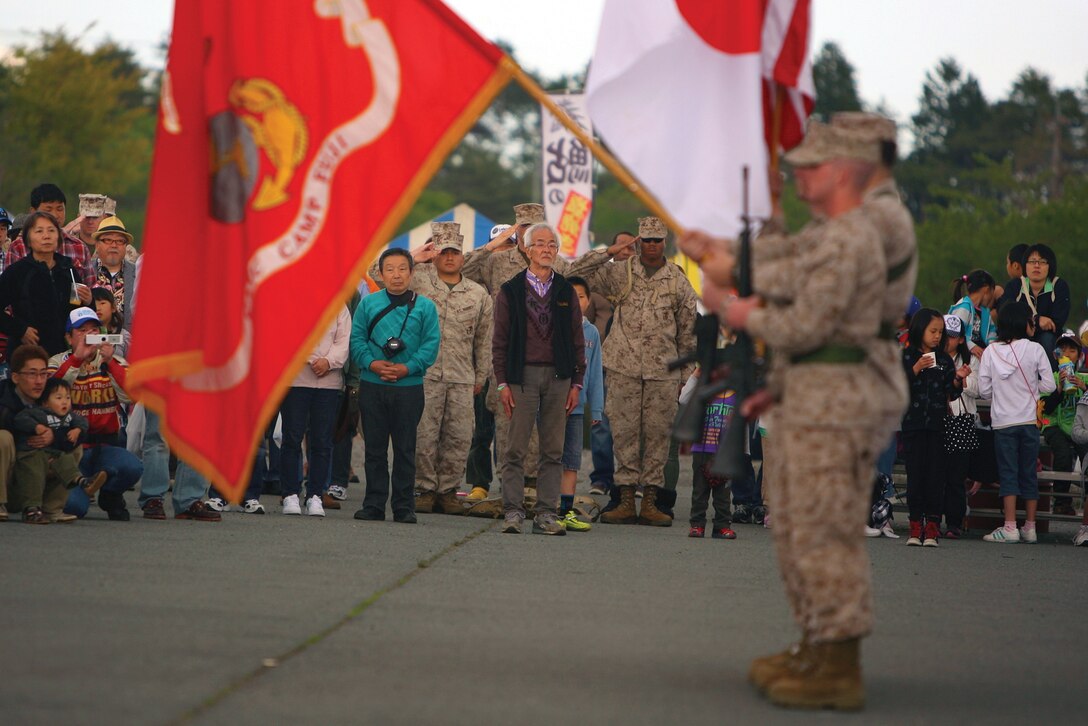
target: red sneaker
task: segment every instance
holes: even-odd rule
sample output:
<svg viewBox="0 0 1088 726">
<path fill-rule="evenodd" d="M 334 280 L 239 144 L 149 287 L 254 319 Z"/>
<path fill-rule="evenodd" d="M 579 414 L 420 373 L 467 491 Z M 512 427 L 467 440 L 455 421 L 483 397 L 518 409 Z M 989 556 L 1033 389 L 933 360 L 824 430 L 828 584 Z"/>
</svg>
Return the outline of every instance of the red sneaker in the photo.
<svg viewBox="0 0 1088 726">
<path fill-rule="evenodd" d="M 736 532 L 728 527 L 715 528 L 712 533 L 712 538 L 717 539 L 736 539 Z"/>
<path fill-rule="evenodd" d="M 909 536 L 906 542 L 908 546 L 922 546 L 922 524 L 920 520 L 909 520 Z"/>
<path fill-rule="evenodd" d="M 705 527 L 701 526 L 691 526 L 689 530 L 688 538 L 703 538 L 705 534 Z"/>
<path fill-rule="evenodd" d="M 927 521 L 925 528 L 923 546 L 935 547 L 938 546 L 938 542 L 940 535 L 938 524 L 932 521 Z"/>
</svg>

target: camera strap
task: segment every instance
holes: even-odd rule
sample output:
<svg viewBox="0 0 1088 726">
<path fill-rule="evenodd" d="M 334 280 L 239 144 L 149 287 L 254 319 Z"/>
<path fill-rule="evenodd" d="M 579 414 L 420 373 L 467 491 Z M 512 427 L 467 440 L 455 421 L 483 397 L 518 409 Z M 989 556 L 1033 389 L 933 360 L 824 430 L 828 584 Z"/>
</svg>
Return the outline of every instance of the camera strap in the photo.
<svg viewBox="0 0 1088 726">
<path fill-rule="evenodd" d="M 372 340 L 372 334 L 376 326 L 381 320 L 395 309 L 403 305 L 399 303 L 393 302 L 385 308 L 380 311 L 371 321 L 368 326 L 367 333 L 368 340 Z M 403 334 L 407 321 L 411 314 L 415 304 L 417 294 L 413 291 L 407 303 L 407 313 L 397 336 L 398 338 Z"/>
</svg>

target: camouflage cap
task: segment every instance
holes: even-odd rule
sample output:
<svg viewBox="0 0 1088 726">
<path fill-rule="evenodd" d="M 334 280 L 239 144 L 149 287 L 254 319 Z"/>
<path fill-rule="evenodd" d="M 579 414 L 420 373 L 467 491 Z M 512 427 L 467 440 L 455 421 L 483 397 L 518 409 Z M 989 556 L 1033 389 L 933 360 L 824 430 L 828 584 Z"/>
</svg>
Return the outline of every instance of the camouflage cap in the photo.
<svg viewBox="0 0 1088 726">
<path fill-rule="evenodd" d="M 878 114 L 863 112 L 840 112 L 833 115 L 831 121 L 831 126 L 837 128 L 857 133 L 870 139 L 875 142 L 888 142 L 895 143 L 897 131 L 895 122 L 888 118 Z"/>
<path fill-rule="evenodd" d="M 534 203 L 526 203 L 513 206 L 515 214 L 515 225 L 528 225 L 542 223 L 546 223 L 544 208 L 542 205 Z"/>
<path fill-rule="evenodd" d="M 115 216 L 116 214 L 117 201 L 107 196 L 104 207 L 106 215 Z"/>
<path fill-rule="evenodd" d="M 436 252 L 441 252 L 446 249 L 455 249 L 463 252 L 464 236 L 448 230 L 444 230 L 434 235 L 435 248 Z"/>
<path fill-rule="evenodd" d="M 642 239 L 666 239 L 668 232 L 665 223 L 659 218 L 651 216 L 647 217 L 639 218 L 639 237 Z"/>
<path fill-rule="evenodd" d="M 99 217 L 108 216 L 112 214 L 106 207 L 109 198 L 101 194 L 79 194 L 79 215 L 85 217 Z"/>
<path fill-rule="evenodd" d="M 455 235 L 460 234 L 460 224 L 456 222 L 448 221 L 444 222 L 431 222 L 431 233 L 437 242 L 438 237 L 447 232 Z"/>
<path fill-rule="evenodd" d="M 879 146 L 868 137 L 854 131 L 835 127 L 812 120 L 808 125 L 804 139 L 800 144 L 785 155 L 785 160 L 793 166 L 816 166 L 835 159 L 851 159 L 880 164 L 881 159 Z"/>
</svg>

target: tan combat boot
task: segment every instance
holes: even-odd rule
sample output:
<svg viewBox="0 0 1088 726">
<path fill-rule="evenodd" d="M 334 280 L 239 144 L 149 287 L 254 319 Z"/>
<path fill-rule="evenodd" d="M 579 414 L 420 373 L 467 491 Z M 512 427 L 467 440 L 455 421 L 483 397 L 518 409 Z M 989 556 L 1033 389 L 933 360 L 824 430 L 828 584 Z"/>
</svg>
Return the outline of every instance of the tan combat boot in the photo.
<svg viewBox="0 0 1088 726">
<path fill-rule="evenodd" d="M 645 487 L 638 519 L 638 524 L 645 525 L 666 527 L 671 526 L 673 520 L 670 516 L 659 510 L 656 505 L 656 500 L 659 487 L 655 486 L 647 485 Z"/>
<path fill-rule="evenodd" d="M 803 661 L 769 685 L 767 695 L 772 702 L 781 706 L 812 709 L 829 708 L 840 710 L 860 710 L 864 704 L 864 691 L 861 678 L 860 659 L 860 639 L 853 638 L 842 641 L 810 643 Z"/>
<path fill-rule="evenodd" d="M 416 493 L 415 504 L 415 513 L 432 513 L 434 509 L 437 500 L 436 493 L 431 491 L 420 491 Z"/>
<path fill-rule="evenodd" d="M 456 489 L 451 491 L 439 494 L 435 503 L 434 508 L 436 512 L 452 515 L 464 515 L 465 509 L 457 494 Z"/>
<path fill-rule="evenodd" d="M 620 504 L 614 509 L 602 514 L 599 520 L 603 523 L 614 524 L 637 524 L 638 518 L 635 503 L 635 485 L 619 485 L 620 499 Z"/>
<path fill-rule="evenodd" d="M 803 660 L 807 651 L 807 640 L 803 637 L 800 642 L 793 644 L 783 652 L 753 660 L 749 673 L 749 681 L 761 691 L 765 692 L 774 681 L 783 676 L 791 673 L 794 666 Z"/>
</svg>

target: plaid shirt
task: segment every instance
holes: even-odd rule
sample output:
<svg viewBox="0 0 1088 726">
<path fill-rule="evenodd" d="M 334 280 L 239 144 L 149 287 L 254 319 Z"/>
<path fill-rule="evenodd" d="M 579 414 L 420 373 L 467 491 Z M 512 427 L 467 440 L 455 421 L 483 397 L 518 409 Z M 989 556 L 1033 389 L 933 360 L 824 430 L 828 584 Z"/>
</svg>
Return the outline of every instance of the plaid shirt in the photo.
<svg viewBox="0 0 1088 726">
<path fill-rule="evenodd" d="M 64 234 L 60 252 L 71 260 L 74 268 L 80 273 L 82 283 L 92 286 L 95 275 L 92 263 L 92 252 L 82 241 L 77 238 Z M 12 242 L 6 254 L 0 256 L 0 274 L 13 263 L 27 256 L 27 249 L 21 235 Z"/>
</svg>

